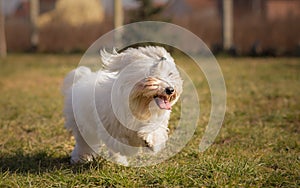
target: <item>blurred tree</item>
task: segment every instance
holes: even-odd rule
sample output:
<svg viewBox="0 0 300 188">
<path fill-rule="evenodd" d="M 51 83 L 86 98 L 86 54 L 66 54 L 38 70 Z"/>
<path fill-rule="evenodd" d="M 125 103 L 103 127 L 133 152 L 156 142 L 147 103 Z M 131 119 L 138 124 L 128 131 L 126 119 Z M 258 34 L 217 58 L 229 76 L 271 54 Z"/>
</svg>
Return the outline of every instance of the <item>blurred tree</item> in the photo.
<svg viewBox="0 0 300 188">
<path fill-rule="evenodd" d="M 30 0 L 30 13 L 31 31 L 31 40 L 30 38 L 31 44 L 31 50 L 36 52 L 38 44 L 39 40 L 38 31 L 38 25 L 39 8 L 39 0 Z"/>
<path fill-rule="evenodd" d="M 1 58 L 5 58 L 7 55 L 6 39 L 5 32 L 5 17 L 3 9 L 4 4 L 4 0 L 0 0 L 0 56 Z"/>
<path fill-rule="evenodd" d="M 114 0 L 114 27 L 115 29 L 122 26 L 123 25 L 124 17 L 123 11 L 122 0 Z M 119 30 L 118 30 L 113 34 L 115 34 L 114 39 L 116 43 L 117 48 L 118 47 L 121 46 L 122 34 L 123 33 Z"/>
<path fill-rule="evenodd" d="M 162 4 L 155 4 L 153 0 L 134 0 L 139 4 L 138 8 L 129 12 L 130 16 L 130 22 L 149 21 L 153 21 L 157 20 L 162 21 L 169 22 L 171 19 L 167 17 L 160 17 L 163 10 L 171 4 L 169 3 L 173 3 L 173 0 L 164 1 L 164 3 Z M 124 34 L 124 39 L 129 43 L 135 42 L 137 40 L 142 40 L 145 38 L 149 37 L 153 37 L 153 35 L 157 35 L 157 33 L 155 32 L 147 32 L 149 36 L 145 36 L 145 34 L 141 35 L 139 28 L 134 28 L 134 27 L 127 30 L 128 34 Z M 128 46 L 130 47 L 134 47 L 150 45 L 157 45 L 165 47 L 168 51 L 172 51 L 173 50 L 169 46 L 154 42 L 142 42 L 144 43 L 139 43 Z M 159 31 L 159 26 L 152 25 L 151 30 L 155 31 Z"/>
<path fill-rule="evenodd" d="M 158 6 L 160 7 L 155 6 L 152 0 L 134 0 L 138 2 L 140 6 L 139 7 L 136 11 L 132 11 L 131 16 L 131 22 L 136 22 L 140 21 L 153 20 L 155 16 L 162 12 L 162 11 L 165 6 Z"/>
<path fill-rule="evenodd" d="M 124 17 L 122 4 L 122 0 L 114 0 L 114 27 L 116 28 L 122 26 L 123 24 Z"/>
<path fill-rule="evenodd" d="M 223 29 L 223 49 L 227 51 L 230 51 L 233 47 L 233 0 L 223 0 L 222 5 L 223 9 L 223 13 L 222 17 L 223 17 L 222 21 Z"/>
</svg>

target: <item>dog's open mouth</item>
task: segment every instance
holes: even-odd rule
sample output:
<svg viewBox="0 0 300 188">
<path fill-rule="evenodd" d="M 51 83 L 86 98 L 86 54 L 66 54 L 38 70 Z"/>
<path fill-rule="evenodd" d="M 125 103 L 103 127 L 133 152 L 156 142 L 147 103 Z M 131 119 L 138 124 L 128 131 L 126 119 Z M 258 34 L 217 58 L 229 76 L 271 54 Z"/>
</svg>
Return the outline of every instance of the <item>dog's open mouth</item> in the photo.
<svg viewBox="0 0 300 188">
<path fill-rule="evenodd" d="M 160 96 L 156 95 L 157 96 L 154 96 L 155 101 L 158 106 L 160 109 L 171 110 L 171 105 L 168 99 L 166 99 L 168 98 L 164 96 Z"/>
</svg>

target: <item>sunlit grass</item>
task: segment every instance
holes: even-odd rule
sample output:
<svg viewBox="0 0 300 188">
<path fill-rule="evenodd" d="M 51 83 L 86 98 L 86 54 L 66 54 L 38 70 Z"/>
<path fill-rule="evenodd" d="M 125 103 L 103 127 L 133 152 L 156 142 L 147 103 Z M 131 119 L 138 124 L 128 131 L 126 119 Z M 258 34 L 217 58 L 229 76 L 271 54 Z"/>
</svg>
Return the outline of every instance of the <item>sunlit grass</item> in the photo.
<svg viewBox="0 0 300 188">
<path fill-rule="evenodd" d="M 300 183 L 300 104 L 300 59 L 294 58 L 218 58 L 226 82 L 227 92 L 227 111 L 223 126 L 215 142 L 204 154 L 197 151 L 210 111 L 210 97 L 208 87 L 204 78 L 191 69 L 187 71 L 194 81 L 197 88 L 201 105 L 201 115 L 196 132 L 192 139 L 180 153 L 168 160 L 158 165 L 148 167 L 134 168 L 119 166 L 101 159 L 90 164 L 71 166 L 69 162 L 69 155 L 74 143 L 70 135 L 63 127 L 64 120 L 62 116 L 63 100 L 60 91 L 61 82 L 65 74 L 77 65 L 80 59 L 79 55 L 66 56 L 58 55 L 11 55 L 5 60 L 0 63 L 0 179 L 0 186 L 17 187 L 35 187 L 62 186 L 66 187 L 123 186 L 131 187 L 158 186 L 171 187 L 175 186 L 194 187 L 205 186 L 220 187 L 229 186 L 298 187 Z M 178 64 L 183 66 L 190 62 L 182 57 L 176 57 Z M 179 111 L 175 111 L 171 119 L 171 123 L 176 121 L 179 117 Z"/>
</svg>

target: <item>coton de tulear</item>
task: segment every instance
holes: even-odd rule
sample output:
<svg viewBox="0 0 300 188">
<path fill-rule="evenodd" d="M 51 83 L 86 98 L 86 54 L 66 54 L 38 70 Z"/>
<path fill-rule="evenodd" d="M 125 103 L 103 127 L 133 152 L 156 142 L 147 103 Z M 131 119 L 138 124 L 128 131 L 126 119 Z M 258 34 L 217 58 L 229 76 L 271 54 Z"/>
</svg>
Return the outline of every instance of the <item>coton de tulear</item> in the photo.
<svg viewBox="0 0 300 188">
<path fill-rule="evenodd" d="M 111 159 L 124 165 L 128 165 L 126 156 L 134 155 L 140 147 L 146 147 L 150 149 L 155 153 L 164 148 L 168 137 L 168 123 L 170 116 L 172 104 L 174 105 L 182 92 L 182 80 L 171 55 L 163 47 L 147 46 L 148 47 L 130 48 L 120 53 L 115 52 L 109 53 L 104 50 L 101 51 L 101 55 L 103 64 L 103 69 L 93 72 L 87 67 L 82 66 L 70 72 L 65 78 L 63 90 L 65 97 L 65 104 L 64 113 L 66 120 L 65 127 L 73 132 L 76 142 L 75 147 L 71 155 L 71 162 L 74 163 L 89 161 L 98 156 L 98 152 L 104 143 L 109 150 L 111 155 Z"/>
</svg>

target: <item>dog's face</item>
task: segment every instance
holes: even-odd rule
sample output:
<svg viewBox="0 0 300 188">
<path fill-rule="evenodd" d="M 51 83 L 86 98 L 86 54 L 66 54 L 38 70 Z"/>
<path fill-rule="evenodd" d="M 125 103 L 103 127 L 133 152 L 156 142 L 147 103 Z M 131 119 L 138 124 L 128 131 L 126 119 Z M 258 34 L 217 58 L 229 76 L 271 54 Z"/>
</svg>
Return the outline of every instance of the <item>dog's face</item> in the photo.
<svg viewBox="0 0 300 188">
<path fill-rule="evenodd" d="M 154 151 L 158 151 L 165 146 L 168 136 L 168 123 L 170 116 L 170 111 L 172 107 L 176 102 L 182 92 L 182 80 L 171 55 L 163 47 L 147 46 L 148 47 L 129 48 L 120 53 L 114 52 L 112 55 L 104 51 L 101 52 L 104 67 L 108 73 L 112 73 L 114 79 L 112 84 L 111 99 L 114 114 L 122 125 L 129 129 L 116 130 L 119 131 L 126 130 L 122 134 L 133 131 L 137 133 L 138 139 L 132 138 L 127 139 L 132 141 L 128 143 L 132 146 L 146 146 Z"/>
<path fill-rule="evenodd" d="M 134 116 L 140 120 L 146 120 L 150 118 L 153 111 L 160 112 L 164 110 L 171 110 L 171 107 L 175 104 L 179 97 L 182 91 L 182 80 L 176 67 L 174 62 L 163 58 L 149 67 L 149 71 L 146 75 L 144 79 L 140 80 L 135 86 L 131 92 L 130 97 L 130 108 Z M 150 106 L 152 107 L 150 110 Z"/>
</svg>

